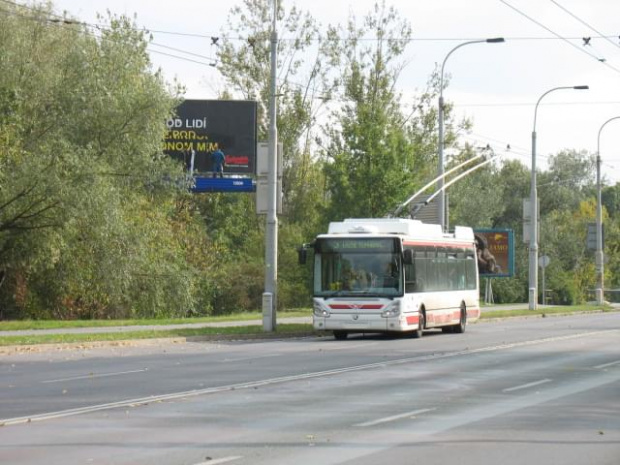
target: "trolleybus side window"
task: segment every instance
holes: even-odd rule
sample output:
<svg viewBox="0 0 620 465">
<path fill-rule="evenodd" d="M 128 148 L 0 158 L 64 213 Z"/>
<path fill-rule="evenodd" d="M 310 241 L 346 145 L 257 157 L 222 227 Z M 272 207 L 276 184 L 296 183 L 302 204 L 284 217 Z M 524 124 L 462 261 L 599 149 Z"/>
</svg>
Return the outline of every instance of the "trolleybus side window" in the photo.
<svg viewBox="0 0 620 465">
<path fill-rule="evenodd" d="M 475 254 L 473 249 L 468 249 L 465 253 L 465 271 L 466 283 L 467 289 L 477 289 L 477 280 L 478 276 L 477 269 L 477 262 Z"/>
<path fill-rule="evenodd" d="M 455 290 L 459 289 L 459 270 L 457 258 L 457 254 L 455 249 L 449 249 L 447 253 L 447 258 L 445 264 L 447 271 L 445 275 L 446 281 L 444 284 L 444 288 Z"/>
<path fill-rule="evenodd" d="M 467 288 L 466 277 L 466 265 L 465 252 L 463 249 L 459 249 L 456 254 L 457 264 L 457 285 L 456 289 L 460 290 L 464 290 Z"/>
<path fill-rule="evenodd" d="M 413 246 L 413 263 L 405 266 L 405 289 L 407 293 L 435 291 L 475 289 L 477 284 L 476 280 L 475 255 L 472 249 L 452 247 Z"/>
<path fill-rule="evenodd" d="M 452 249 L 448 252 L 446 248 L 439 248 L 418 246 L 413 248 L 413 264 L 405 266 L 405 278 L 406 292 L 410 293 L 413 292 L 436 291 L 451 289 L 465 289 L 466 284 L 465 269 L 465 257 L 463 251 L 460 252 L 461 257 L 459 261 L 458 249 Z"/>
<path fill-rule="evenodd" d="M 410 293 L 415 292 L 419 290 L 417 286 L 419 271 L 415 264 L 415 259 L 414 257 L 414 262 L 404 266 L 405 276 L 405 292 Z M 415 252 L 412 247 L 406 247 L 412 251 L 415 257 Z"/>
<path fill-rule="evenodd" d="M 434 290 L 438 291 L 448 289 L 447 283 L 448 279 L 447 258 L 446 248 L 440 246 L 437 250 L 436 266 L 435 281 L 435 286 Z"/>
<path fill-rule="evenodd" d="M 417 283 L 417 290 L 421 292 L 429 289 L 429 272 L 430 268 L 428 256 L 428 251 L 421 249 L 416 251 L 414 257 L 414 261 L 416 269 L 418 270 L 416 279 Z"/>
</svg>

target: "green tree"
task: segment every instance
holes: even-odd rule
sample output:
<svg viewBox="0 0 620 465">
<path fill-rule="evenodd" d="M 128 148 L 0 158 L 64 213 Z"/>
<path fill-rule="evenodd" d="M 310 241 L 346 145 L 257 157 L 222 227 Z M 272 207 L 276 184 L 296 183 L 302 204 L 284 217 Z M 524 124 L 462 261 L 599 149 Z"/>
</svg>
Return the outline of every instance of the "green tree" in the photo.
<svg viewBox="0 0 620 465">
<path fill-rule="evenodd" d="M 603 186 L 601 194 L 603 204 L 609 214 L 611 218 L 615 218 L 616 219 L 620 218 L 620 183 L 617 183 L 613 186 Z"/>
<path fill-rule="evenodd" d="M 277 20 L 279 35 L 277 47 L 277 122 L 279 142 L 283 144 L 283 202 L 288 220 L 311 228 L 316 222 L 316 207 L 321 201 L 320 193 L 323 186 L 320 170 L 312 159 L 315 126 L 318 116 L 330 98 L 335 85 L 328 78 L 330 63 L 326 56 L 325 47 L 319 45 L 319 28 L 315 20 L 307 13 L 294 6 L 287 10 L 283 2 L 279 2 Z M 231 9 L 218 52 L 218 69 L 226 81 L 226 94 L 258 101 L 259 140 L 267 140 L 269 125 L 268 114 L 271 77 L 271 30 L 273 9 L 269 3 L 262 0 L 244 0 L 242 4 Z"/>
<path fill-rule="evenodd" d="M 396 207 L 412 190 L 419 173 L 416 169 L 414 147 L 400 103 L 401 96 L 394 89 L 402 66 L 395 62 L 403 52 L 411 36 L 411 28 L 406 21 L 400 19 L 395 9 L 376 4 L 373 11 L 366 16 L 363 27 L 357 27 L 354 17 L 350 18 L 346 31 L 334 28 L 330 29 L 330 37 L 347 36 L 344 42 L 332 40 L 332 60 L 340 65 L 344 83 L 343 102 L 333 115 L 334 122 L 325 130 L 326 145 L 324 150 L 326 183 L 329 204 L 325 216 L 331 220 L 341 219 L 346 216 L 368 217 L 383 216 Z M 375 38 L 369 42 L 360 40 L 369 32 Z"/>
<path fill-rule="evenodd" d="M 547 170 L 537 177 L 541 212 L 561 210 L 573 211 L 579 208 L 580 202 L 594 193 L 595 172 L 594 157 L 584 151 L 564 150 L 549 158 Z"/>
<path fill-rule="evenodd" d="M 188 235 L 195 233 L 192 219 L 181 216 L 176 204 L 183 200 L 180 168 L 161 153 L 166 118 L 177 103 L 177 88 L 166 85 L 160 75 L 152 70 L 146 49 L 147 39 L 128 18 L 109 17 L 98 37 L 69 18 L 57 22 L 48 3 L 27 8 L 9 4 L 10 14 L 0 16 L 0 135 L 0 262 L 3 280 L 0 295 L 4 316 L 58 317 L 63 318 L 161 315 L 167 312 L 181 315 L 197 310 L 199 271 L 186 260 L 185 248 L 188 236 L 175 234 L 183 222 Z"/>
<path fill-rule="evenodd" d="M 581 202 L 575 211 L 557 210 L 545 216 L 542 222 L 541 234 L 539 240 L 541 255 L 547 255 L 552 259 L 546 272 L 549 284 L 548 288 L 553 290 L 556 303 L 567 304 L 575 304 L 587 301 L 589 290 L 593 289 L 595 281 L 594 254 L 586 248 L 587 224 L 593 221 L 595 214 L 595 202 L 591 199 Z"/>
</svg>

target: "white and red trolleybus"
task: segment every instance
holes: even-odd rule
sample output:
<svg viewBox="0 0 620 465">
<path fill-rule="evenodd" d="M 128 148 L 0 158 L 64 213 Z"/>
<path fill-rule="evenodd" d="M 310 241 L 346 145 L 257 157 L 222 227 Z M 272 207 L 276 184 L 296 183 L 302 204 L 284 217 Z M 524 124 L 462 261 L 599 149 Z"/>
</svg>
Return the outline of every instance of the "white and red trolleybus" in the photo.
<svg viewBox="0 0 620 465">
<path fill-rule="evenodd" d="M 380 219 L 350 219 L 330 223 L 328 233 L 319 235 L 314 242 L 300 248 L 300 263 L 306 262 L 306 248 L 314 248 L 313 299 L 313 324 L 315 329 L 332 331 L 336 339 L 345 339 L 349 333 L 375 332 L 411 332 L 414 337 L 421 337 L 425 328 L 440 328 L 445 332 L 464 333 L 468 321 L 478 320 L 480 313 L 477 260 L 473 229 L 456 226 L 454 233 L 443 233 L 440 225 L 426 224 L 416 220 L 397 218 Z"/>
</svg>

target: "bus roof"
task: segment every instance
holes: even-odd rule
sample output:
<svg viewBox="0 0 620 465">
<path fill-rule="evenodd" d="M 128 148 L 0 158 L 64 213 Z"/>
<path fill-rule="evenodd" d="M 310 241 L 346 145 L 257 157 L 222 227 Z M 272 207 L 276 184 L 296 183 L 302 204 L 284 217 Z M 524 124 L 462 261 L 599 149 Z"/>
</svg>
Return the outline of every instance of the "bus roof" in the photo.
<svg viewBox="0 0 620 465">
<path fill-rule="evenodd" d="M 341 235 L 366 235 L 370 234 L 375 235 L 394 235 L 405 236 L 409 238 L 434 240 L 441 239 L 455 239 L 469 241 L 474 241 L 473 229 L 469 227 L 456 226 L 454 233 L 443 233 L 439 224 L 429 224 L 416 220 L 400 218 L 375 218 L 357 219 L 351 218 L 338 222 L 330 222 L 328 230 L 328 234 Z"/>
</svg>

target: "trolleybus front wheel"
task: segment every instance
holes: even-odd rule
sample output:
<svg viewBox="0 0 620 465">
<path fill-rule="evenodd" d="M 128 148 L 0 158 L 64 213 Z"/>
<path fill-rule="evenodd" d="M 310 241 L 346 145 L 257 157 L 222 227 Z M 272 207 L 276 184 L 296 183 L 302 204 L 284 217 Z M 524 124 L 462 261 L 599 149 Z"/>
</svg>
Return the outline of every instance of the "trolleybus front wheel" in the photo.
<svg viewBox="0 0 620 465">
<path fill-rule="evenodd" d="M 425 312 L 421 310 L 419 314 L 419 328 L 415 330 L 414 330 L 412 334 L 413 338 L 420 338 L 423 336 L 423 332 L 425 325 Z"/>
</svg>

